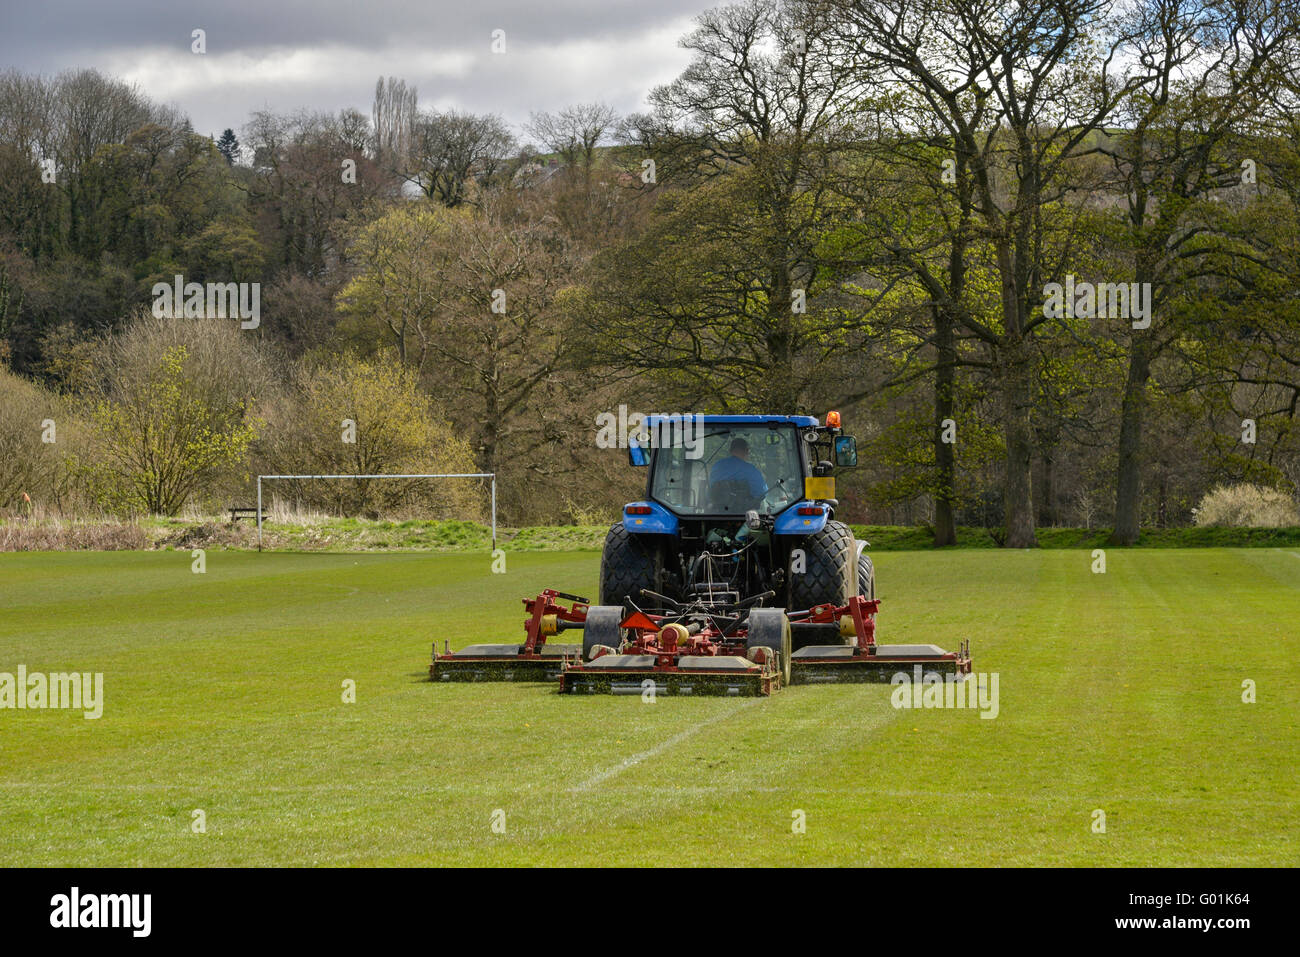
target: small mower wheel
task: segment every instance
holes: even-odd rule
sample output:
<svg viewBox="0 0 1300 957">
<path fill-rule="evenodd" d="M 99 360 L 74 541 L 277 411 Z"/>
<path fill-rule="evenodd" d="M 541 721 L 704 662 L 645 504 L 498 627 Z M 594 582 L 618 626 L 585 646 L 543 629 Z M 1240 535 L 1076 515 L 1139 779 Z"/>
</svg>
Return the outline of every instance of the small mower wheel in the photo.
<svg viewBox="0 0 1300 957">
<path fill-rule="evenodd" d="M 623 618 L 623 609 L 619 606 L 593 606 L 588 609 L 583 631 L 583 661 L 591 661 L 597 646 L 606 646 L 617 650 L 622 643 L 623 631 L 619 626 Z"/>
<path fill-rule="evenodd" d="M 783 686 L 789 684 L 791 676 L 791 663 L 792 643 L 790 623 L 783 608 L 757 608 L 750 611 L 747 629 L 746 651 L 750 651 L 760 647 L 776 652 L 781 670 Z"/>
<path fill-rule="evenodd" d="M 871 560 L 864 547 L 858 558 L 858 595 L 870 600 L 875 598 L 874 568 Z"/>
</svg>

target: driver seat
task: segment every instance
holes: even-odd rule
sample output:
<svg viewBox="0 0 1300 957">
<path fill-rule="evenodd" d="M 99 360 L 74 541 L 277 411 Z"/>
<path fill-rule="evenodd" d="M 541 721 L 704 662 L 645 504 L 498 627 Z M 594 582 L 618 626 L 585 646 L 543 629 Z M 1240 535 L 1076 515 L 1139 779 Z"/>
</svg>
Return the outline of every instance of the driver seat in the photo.
<svg viewBox="0 0 1300 957">
<path fill-rule="evenodd" d="M 732 514 L 743 514 L 753 505 L 754 497 L 751 495 L 748 482 L 741 480 L 721 480 L 711 484 L 709 488 L 709 511 Z"/>
</svg>

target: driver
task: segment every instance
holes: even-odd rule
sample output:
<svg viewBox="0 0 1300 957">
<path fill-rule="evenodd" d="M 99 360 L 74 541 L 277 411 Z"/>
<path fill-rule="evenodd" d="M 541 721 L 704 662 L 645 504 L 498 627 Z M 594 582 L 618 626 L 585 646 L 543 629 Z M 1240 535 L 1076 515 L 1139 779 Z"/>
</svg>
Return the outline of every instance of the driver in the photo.
<svg viewBox="0 0 1300 957">
<path fill-rule="evenodd" d="M 750 494 L 756 499 L 762 498 L 767 490 L 767 484 L 760 470 L 749 461 L 749 446 L 744 438 L 735 437 L 730 444 L 728 457 L 717 462 L 710 471 L 710 485 L 723 481 L 741 481 L 747 484 Z"/>
</svg>

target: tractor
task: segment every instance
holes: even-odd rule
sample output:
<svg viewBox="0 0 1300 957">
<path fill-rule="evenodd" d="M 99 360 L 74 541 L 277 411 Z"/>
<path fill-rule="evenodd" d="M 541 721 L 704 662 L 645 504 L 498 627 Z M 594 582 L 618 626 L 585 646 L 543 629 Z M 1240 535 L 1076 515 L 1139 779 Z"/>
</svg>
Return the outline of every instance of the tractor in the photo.
<svg viewBox="0 0 1300 957">
<path fill-rule="evenodd" d="M 432 657 L 431 678 L 442 681 L 559 679 L 559 691 L 567 693 L 767 694 L 790 683 L 882 681 L 917 668 L 939 680 L 960 679 L 971 671 L 968 647 L 948 653 L 931 644 L 876 645 L 875 572 L 864 542 L 856 540 L 849 526 L 836 519 L 835 470 L 857 466 L 856 439 L 842 433 L 839 412 L 830 412 L 824 425 L 810 415 L 649 416 L 641 433 L 627 441 L 630 465 L 648 470 L 644 498 L 627 504 L 605 537 L 600 568 L 598 603 L 549 589 L 525 601 L 525 640 L 523 645 L 476 645 Z M 569 630 L 582 630 L 582 644 L 548 644 L 547 639 Z"/>
</svg>

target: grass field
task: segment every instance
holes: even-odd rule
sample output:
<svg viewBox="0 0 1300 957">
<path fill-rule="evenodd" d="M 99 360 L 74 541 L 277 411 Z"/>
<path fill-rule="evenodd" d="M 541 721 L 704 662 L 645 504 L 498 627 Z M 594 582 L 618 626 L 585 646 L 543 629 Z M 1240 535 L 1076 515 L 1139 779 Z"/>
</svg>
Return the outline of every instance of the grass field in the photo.
<svg viewBox="0 0 1300 957">
<path fill-rule="evenodd" d="M 67 711 L 0 710 L 0 865 L 722 864 L 1029 865 L 1300 865 L 1300 657 L 1300 549 L 1110 550 L 1107 574 L 1093 574 L 1086 550 L 893 552 L 878 558 L 882 641 L 971 641 L 976 671 L 999 673 L 1000 714 L 989 721 L 970 711 L 895 711 L 888 686 L 794 687 L 765 700 L 567 698 L 541 685 L 430 685 L 425 679 L 431 641 L 519 640 L 522 596 L 544 587 L 594 591 L 597 553 L 511 553 L 508 575 L 491 575 L 487 554 L 315 554 L 208 552 L 206 574 L 192 574 L 189 552 L 0 554 L 0 672 L 103 671 L 107 704 L 98 721 Z M 1258 702 L 1242 703 L 1242 680 L 1256 682 Z M 356 682 L 356 704 L 341 701 L 344 680 Z M 190 830 L 195 808 L 206 815 L 206 834 Z M 795 810 L 806 814 L 806 834 L 791 833 Z M 1091 830 L 1096 808 L 1106 812 L 1106 833 Z M 495 810 L 504 810 L 505 833 L 490 827 Z"/>
</svg>

